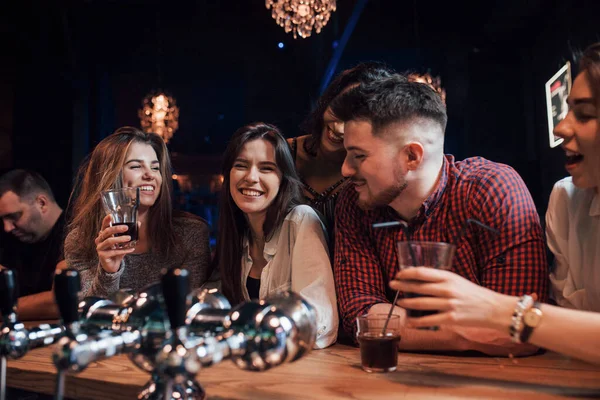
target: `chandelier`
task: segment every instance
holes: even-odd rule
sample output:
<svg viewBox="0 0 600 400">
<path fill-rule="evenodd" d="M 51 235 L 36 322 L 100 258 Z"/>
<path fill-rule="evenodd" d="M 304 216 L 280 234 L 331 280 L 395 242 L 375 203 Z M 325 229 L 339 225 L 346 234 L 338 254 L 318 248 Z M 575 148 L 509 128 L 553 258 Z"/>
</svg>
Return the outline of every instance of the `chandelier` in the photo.
<svg viewBox="0 0 600 400">
<path fill-rule="evenodd" d="M 441 84 L 441 80 L 439 76 L 433 77 L 428 73 L 421 74 L 412 73 L 408 75 L 408 80 L 414 82 L 424 83 L 430 87 L 439 94 L 444 104 L 446 104 L 446 93 L 445 89 L 443 89 Z"/>
<path fill-rule="evenodd" d="M 328 23 L 331 13 L 336 11 L 336 0 L 265 0 L 267 10 L 272 7 L 272 18 L 275 19 L 278 25 L 284 28 L 286 33 L 292 32 L 295 40 L 299 34 L 302 39 L 311 36 L 313 27 L 318 35 L 322 28 Z"/>
<path fill-rule="evenodd" d="M 157 94 L 148 94 L 143 100 L 143 108 L 139 110 L 138 115 L 141 121 L 141 126 L 144 131 L 148 133 L 152 132 L 161 136 L 166 144 L 171 139 L 174 133 L 178 128 L 179 109 L 177 106 L 174 98 L 163 93 Z"/>
</svg>

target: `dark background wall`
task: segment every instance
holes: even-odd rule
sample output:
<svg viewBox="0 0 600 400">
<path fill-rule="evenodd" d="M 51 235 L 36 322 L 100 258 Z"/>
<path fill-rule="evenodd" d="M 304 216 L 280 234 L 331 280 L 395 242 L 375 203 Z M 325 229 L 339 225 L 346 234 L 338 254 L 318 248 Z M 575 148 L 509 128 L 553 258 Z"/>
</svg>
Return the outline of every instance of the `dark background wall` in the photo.
<svg viewBox="0 0 600 400">
<path fill-rule="evenodd" d="M 52 185 L 60 202 L 66 205 L 74 172 L 82 159 L 97 142 L 123 124 L 139 126 L 137 115 L 142 99 L 149 91 L 161 88 L 174 95 L 181 110 L 180 127 L 169 145 L 179 173 L 194 173 L 194 169 L 217 172 L 219 156 L 236 127 L 257 119 L 278 124 L 287 136 L 299 134 L 298 126 L 317 98 L 322 77 L 357 3 L 353 0 L 338 1 L 338 9 L 321 34 L 295 40 L 275 24 L 262 0 L 226 1 L 134 1 L 82 0 L 66 2 L 22 1 L 0 14 L 1 57 L 0 68 L 0 170 L 24 166 L 40 171 Z M 336 73 L 361 61 L 380 60 L 399 70 L 429 71 L 440 76 L 446 90 L 449 119 L 445 148 L 460 159 L 475 154 L 512 165 L 524 178 L 542 214 L 553 182 L 565 175 L 560 149 L 549 150 L 543 85 L 565 61 L 572 58 L 572 52 L 600 39 L 596 19 L 600 9 L 598 1 L 504 0 L 491 2 L 372 0 L 367 2 L 337 66 Z"/>
</svg>

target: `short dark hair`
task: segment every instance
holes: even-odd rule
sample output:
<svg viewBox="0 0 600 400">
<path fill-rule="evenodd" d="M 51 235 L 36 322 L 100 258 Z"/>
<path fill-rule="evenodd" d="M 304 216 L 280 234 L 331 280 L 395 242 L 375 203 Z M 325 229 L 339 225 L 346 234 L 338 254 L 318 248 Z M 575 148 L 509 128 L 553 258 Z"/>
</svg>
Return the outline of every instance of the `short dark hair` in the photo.
<svg viewBox="0 0 600 400">
<path fill-rule="evenodd" d="M 20 169 L 16 169 L 8 172 L 1 176 L 0 177 L 0 197 L 10 190 L 21 198 L 30 198 L 40 193 L 45 193 L 52 202 L 55 202 L 53 193 L 47 181 L 39 174 L 30 170 Z"/>
<path fill-rule="evenodd" d="M 410 120 L 414 118 L 424 118 L 432 120 L 438 123 L 444 132 L 445 131 L 447 120 L 446 108 L 440 96 L 426 84 L 415 82 L 410 82 L 405 76 L 398 74 L 397 74 L 358 86 L 339 96 L 332 102 L 331 107 L 333 113 L 344 122 L 351 120 L 367 120 L 373 125 L 373 134 L 377 134 L 383 128 L 394 122 L 401 122 Z"/>
<path fill-rule="evenodd" d="M 391 68 L 384 64 L 379 62 L 370 61 L 361 63 L 349 69 L 342 71 L 329 85 L 318 100 L 316 106 L 302 123 L 301 130 L 311 136 L 304 143 L 305 151 L 310 154 L 315 155 L 320 143 L 324 125 L 324 120 L 323 115 L 334 99 L 340 95 L 345 90 L 351 86 L 367 83 L 391 76 L 395 73 Z"/>
</svg>

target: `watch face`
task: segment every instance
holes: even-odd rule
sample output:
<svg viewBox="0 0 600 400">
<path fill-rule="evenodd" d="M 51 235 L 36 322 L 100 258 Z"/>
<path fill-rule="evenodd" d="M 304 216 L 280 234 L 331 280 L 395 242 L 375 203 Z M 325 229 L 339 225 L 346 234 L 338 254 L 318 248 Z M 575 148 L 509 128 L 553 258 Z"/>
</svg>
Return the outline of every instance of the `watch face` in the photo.
<svg viewBox="0 0 600 400">
<path fill-rule="evenodd" d="M 529 310 L 524 316 L 524 322 L 527 326 L 532 327 L 537 327 L 541 319 L 542 315 L 541 310 L 540 310 L 536 308 Z"/>
</svg>

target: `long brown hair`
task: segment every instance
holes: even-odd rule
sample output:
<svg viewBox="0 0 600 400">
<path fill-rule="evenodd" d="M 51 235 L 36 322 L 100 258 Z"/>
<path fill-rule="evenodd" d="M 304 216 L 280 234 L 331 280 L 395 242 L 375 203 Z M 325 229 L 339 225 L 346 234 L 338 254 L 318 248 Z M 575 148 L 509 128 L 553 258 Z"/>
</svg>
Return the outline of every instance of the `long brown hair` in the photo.
<svg viewBox="0 0 600 400">
<path fill-rule="evenodd" d="M 301 185 L 295 169 L 294 162 L 289 147 L 280 132 L 275 126 L 264 123 L 258 122 L 239 128 L 234 134 L 225 152 L 222 170 L 224 179 L 221 192 L 219 214 L 217 248 L 213 262 L 214 268 L 219 268 L 223 293 L 234 305 L 243 301 L 241 286 L 241 269 L 243 246 L 243 239 L 249 230 L 249 225 L 243 213 L 234 202 L 230 190 L 230 172 L 237 157 L 246 143 L 259 139 L 263 139 L 272 144 L 275 150 L 275 161 L 282 174 L 279 192 L 267 210 L 263 231 L 265 235 L 265 240 L 269 240 L 282 223 L 289 211 L 302 202 Z"/>
<path fill-rule="evenodd" d="M 90 260 L 97 257 L 94 241 L 101 227 L 101 223 L 105 215 L 102 207 L 100 193 L 106 190 L 123 188 L 122 172 L 125 161 L 126 155 L 132 143 L 140 143 L 150 145 L 156 153 L 160 164 L 160 171 L 163 179 L 159 196 L 155 203 L 150 209 L 148 215 L 148 235 L 150 246 L 159 256 L 167 258 L 173 252 L 175 244 L 175 234 L 173 229 L 171 196 L 172 190 L 172 170 L 170 158 L 165 144 L 161 137 L 153 133 L 145 133 L 136 128 L 127 126 L 118 129 L 112 134 L 101 141 L 95 148 L 86 162 L 81 165 L 78 174 L 79 188 L 71 193 L 72 211 L 72 218 L 69 224 L 69 233 L 76 228 L 78 241 L 76 249 L 69 249 L 65 248 L 65 252 L 72 252 L 77 254 L 77 259 Z"/>
<path fill-rule="evenodd" d="M 579 65 L 580 73 L 587 72 L 588 83 L 590 87 L 595 108 L 597 112 L 597 120 L 600 127 L 600 42 L 598 42 L 589 46 L 583 53 L 579 61 Z M 597 188 L 600 188 L 600 132 L 596 132 L 595 148 L 596 152 L 593 156 L 597 167 L 593 171 Z"/>
</svg>

